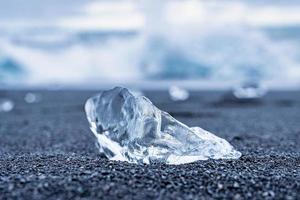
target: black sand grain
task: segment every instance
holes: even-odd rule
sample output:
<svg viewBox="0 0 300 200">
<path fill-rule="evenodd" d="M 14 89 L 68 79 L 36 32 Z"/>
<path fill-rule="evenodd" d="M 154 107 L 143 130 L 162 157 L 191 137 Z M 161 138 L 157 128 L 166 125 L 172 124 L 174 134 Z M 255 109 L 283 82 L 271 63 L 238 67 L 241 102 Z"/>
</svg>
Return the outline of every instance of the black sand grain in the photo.
<svg viewBox="0 0 300 200">
<path fill-rule="evenodd" d="M 113 162 L 99 156 L 95 145 L 95 141 L 89 129 L 83 110 L 85 99 L 96 92 L 78 91 L 41 91 L 43 99 L 40 103 L 28 104 L 23 101 L 25 91 L 5 92 L 5 96 L 14 100 L 16 107 L 11 113 L 0 113 L 0 199 L 153 199 L 285 199 L 300 199 L 300 92 L 271 92 L 260 104 L 246 104 L 221 102 L 221 92 L 201 92 L 193 93 L 188 101 L 179 103 L 171 102 L 166 93 L 162 92 L 146 92 L 147 96 L 160 108 L 169 112 L 178 119 L 191 126 L 198 125 L 230 141 L 244 155 L 238 160 L 212 160 L 177 166 L 156 165 L 137 165 L 120 162 Z"/>
</svg>

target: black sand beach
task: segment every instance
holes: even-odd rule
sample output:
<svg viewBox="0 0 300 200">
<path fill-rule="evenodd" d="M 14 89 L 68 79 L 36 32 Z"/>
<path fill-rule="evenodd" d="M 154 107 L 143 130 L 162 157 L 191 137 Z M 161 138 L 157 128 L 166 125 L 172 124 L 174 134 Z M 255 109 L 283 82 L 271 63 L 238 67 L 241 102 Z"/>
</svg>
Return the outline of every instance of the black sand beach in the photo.
<svg viewBox="0 0 300 200">
<path fill-rule="evenodd" d="M 5 96 L 13 100 L 16 105 L 15 109 L 8 113 L 0 113 L 0 199 L 192 199 L 300 199 L 300 92 L 271 92 L 261 102 L 243 103 L 221 101 L 221 92 L 194 92 L 189 100 L 185 102 L 172 102 L 166 92 L 145 92 L 147 96 L 160 108 L 171 113 L 174 117 L 191 126 L 200 126 L 226 139 L 244 154 L 239 160 L 216 160 L 202 161 L 178 166 L 156 165 L 137 165 L 120 162 L 114 162 L 100 157 L 95 146 L 95 140 L 89 128 L 83 109 L 84 102 L 90 95 L 97 93 L 93 91 L 42 91 L 42 101 L 34 104 L 28 104 L 24 102 L 25 91 L 1 92 L 1 96 Z"/>
</svg>

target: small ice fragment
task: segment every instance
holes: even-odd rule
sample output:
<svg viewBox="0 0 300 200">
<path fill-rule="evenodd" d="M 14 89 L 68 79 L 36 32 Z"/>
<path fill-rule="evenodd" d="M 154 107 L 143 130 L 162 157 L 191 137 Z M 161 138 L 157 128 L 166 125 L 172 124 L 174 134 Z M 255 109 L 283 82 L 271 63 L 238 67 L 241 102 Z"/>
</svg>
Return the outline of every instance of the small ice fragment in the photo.
<svg viewBox="0 0 300 200">
<path fill-rule="evenodd" d="M 12 101 L 8 99 L 0 99 L 0 112 L 9 112 L 14 108 L 14 104 L 13 101 Z"/>
<path fill-rule="evenodd" d="M 174 101 L 184 101 L 188 99 L 189 97 L 189 92 L 185 89 L 181 88 L 177 86 L 172 86 L 169 88 L 169 92 L 170 98 Z"/>
<path fill-rule="evenodd" d="M 234 88 L 233 90 L 233 94 L 235 98 L 242 100 L 250 100 L 259 99 L 263 97 L 266 93 L 266 88 L 257 83 L 246 83 Z"/>
<path fill-rule="evenodd" d="M 39 94 L 29 92 L 29 93 L 26 94 L 24 98 L 24 100 L 28 103 L 36 103 L 41 101 L 41 95 Z"/>
<path fill-rule="evenodd" d="M 126 88 L 117 87 L 103 92 L 87 100 L 85 107 L 86 114 L 92 131 L 97 139 L 99 150 L 107 157 L 112 160 L 116 160 L 125 161 L 133 163 L 144 163 L 159 162 L 169 164 L 181 164 L 193 162 L 198 160 L 215 159 L 236 159 L 240 157 L 241 153 L 237 151 L 225 140 L 216 136 L 213 134 L 198 127 L 189 127 L 175 119 L 167 113 L 154 106 L 150 100 L 143 96 L 135 96 L 129 92 Z"/>
</svg>

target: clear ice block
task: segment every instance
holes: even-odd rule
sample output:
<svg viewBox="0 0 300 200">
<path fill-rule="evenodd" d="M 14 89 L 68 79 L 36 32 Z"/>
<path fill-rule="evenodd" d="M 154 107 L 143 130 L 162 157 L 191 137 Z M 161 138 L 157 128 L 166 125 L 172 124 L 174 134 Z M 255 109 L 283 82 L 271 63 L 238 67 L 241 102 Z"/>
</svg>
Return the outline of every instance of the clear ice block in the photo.
<svg viewBox="0 0 300 200">
<path fill-rule="evenodd" d="M 234 97 L 238 99 L 245 100 L 259 99 L 263 97 L 267 92 L 266 88 L 257 83 L 253 82 L 249 82 L 251 83 L 245 83 L 236 87 L 233 89 L 233 93 Z"/>
<path fill-rule="evenodd" d="M 0 112 L 11 112 L 9 111 L 13 110 L 14 106 L 14 102 L 8 99 L 4 98 L 0 98 Z"/>
<path fill-rule="evenodd" d="M 97 139 L 99 151 L 112 160 L 116 160 L 125 161 L 133 163 L 146 163 L 159 162 L 169 164 L 180 164 L 193 162 L 198 160 L 215 159 L 236 159 L 240 157 L 241 153 L 237 151 L 225 140 L 216 136 L 213 134 L 198 127 L 189 127 L 175 119 L 167 113 L 160 110 L 152 104 L 150 100 L 143 96 L 135 96 L 129 92 L 126 88 L 117 87 L 103 92 L 87 100 L 85 107 L 86 114 L 92 130 Z"/>
<path fill-rule="evenodd" d="M 170 98 L 174 101 L 184 101 L 188 99 L 189 97 L 189 92 L 186 90 L 177 86 L 172 86 L 169 88 L 169 92 Z"/>
<path fill-rule="evenodd" d="M 28 93 L 24 96 L 25 103 L 26 102 L 30 104 L 33 103 L 37 103 L 41 101 L 42 98 L 40 94 L 30 92 Z"/>
</svg>

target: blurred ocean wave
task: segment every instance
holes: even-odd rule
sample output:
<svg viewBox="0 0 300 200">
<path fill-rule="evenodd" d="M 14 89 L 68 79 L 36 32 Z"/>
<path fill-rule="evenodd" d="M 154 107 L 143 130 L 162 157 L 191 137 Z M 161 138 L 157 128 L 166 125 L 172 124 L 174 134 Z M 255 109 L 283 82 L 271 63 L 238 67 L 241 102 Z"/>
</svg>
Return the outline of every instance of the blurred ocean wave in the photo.
<svg viewBox="0 0 300 200">
<path fill-rule="evenodd" d="M 184 79 L 185 80 L 204 80 L 212 83 L 216 82 L 271 81 L 283 85 L 289 82 L 298 85 L 300 81 L 300 54 L 298 33 L 300 29 L 300 4 L 262 4 L 255 1 L 207 1 L 191 0 L 183 1 L 171 0 L 164 3 L 158 0 L 150 1 L 84 1 L 76 0 L 70 8 L 63 6 L 62 1 L 48 2 L 53 13 L 48 10 L 46 14 L 38 13 L 28 14 L 31 9 L 39 8 L 36 0 L 29 0 L 25 20 L 17 5 L 13 6 L 15 14 L 20 17 L 9 18 L 0 15 L 0 84 L 11 85 L 32 85 L 94 83 L 140 81 Z M 45 3 L 41 8 L 47 7 Z M 40 14 L 41 18 L 36 17 Z"/>
</svg>

